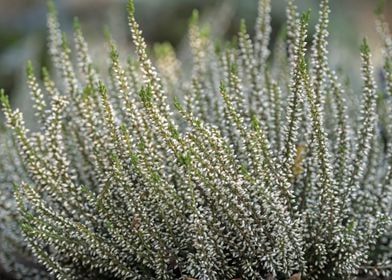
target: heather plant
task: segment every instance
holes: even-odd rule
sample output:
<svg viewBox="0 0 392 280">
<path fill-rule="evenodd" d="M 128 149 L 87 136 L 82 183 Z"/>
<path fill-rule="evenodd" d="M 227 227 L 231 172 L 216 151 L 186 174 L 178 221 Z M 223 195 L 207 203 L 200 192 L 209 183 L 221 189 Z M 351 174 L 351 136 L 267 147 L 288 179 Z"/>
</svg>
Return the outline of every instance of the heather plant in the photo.
<svg viewBox="0 0 392 280">
<path fill-rule="evenodd" d="M 166 44 L 155 46 L 156 59 L 153 63 L 135 17 L 133 1 L 128 0 L 129 24 L 137 58 L 122 59 L 113 39 L 107 36 L 109 66 L 107 72 L 99 72 L 95 67 L 79 24 L 75 21 L 72 51 L 66 35 L 61 33 L 54 6 L 49 2 L 48 24 L 50 53 L 57 78 L 44 69 L 40 82 L 30 62 L 27 66 L 27 77 L 39 130 L 31 132 L 25 127 L 21 111 L 12 109 L 5 94 L 0 95 L 8 129 L 2 136 L 0 192 L 0 259 L 4 269 L 19 278 L 104 279 L 285 279 L 291 276 L 306 279 L 352 279 L 358 275 L 370 273 L 388 275 L 391 270 L 391 204 L 392 154 L 391 139 L 392 38 L 380 14 L 377 26 L 385 43 L 385 89 L 378 92 L 369 47 L 365 39 L 358 53 L 362 62 L 362 93 L 354 96 L 342 83 L 340 78 L 328 63 L 328 33 L 329 11 L 328 0 L 321 0 L 318 22 L 310 45 L 308 38 L 309 12 L 299 14 L 293 0 L 288 1 L 286 31 L 270 50 L 270 0 L 259 0 L 254 40 L 248 35 L 246 23 L 242 22 L 235 43 L 216 43 L 209 35 L 208 28 L 200 26 L 196 11 L 189 24 L 189 43 L 192 60 L 192 72 L 183 71 L 172 47 Z"/>
</svg>

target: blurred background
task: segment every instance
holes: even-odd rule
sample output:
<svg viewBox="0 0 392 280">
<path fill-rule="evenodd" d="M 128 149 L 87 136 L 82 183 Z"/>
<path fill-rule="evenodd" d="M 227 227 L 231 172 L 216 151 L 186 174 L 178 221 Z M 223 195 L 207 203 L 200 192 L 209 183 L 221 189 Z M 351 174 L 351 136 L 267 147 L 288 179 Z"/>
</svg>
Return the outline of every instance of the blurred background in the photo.
<svg viewBox="0 0 392 280">
<path fill-rule="evenodd" d="M 0 0 L 0 88 L 4 88 L 16 106 L 28 108 L 27 102 L 18 101 L 25 91 L 24 80 L 24 66 L 27 59 L 31 59 L 36 66 L 49 66 L 46 50 L 46 9 L 45 0 Z M 210 22 L 213 32 L 218 37 L 223 36 L 230 38 L 237 33 L 240 19 L 245 18 L 249 27 L 253 26 L 256 15 L 257 0 L 135 0 L 137 18 L 143 30 L 143 34 L 149 43 L 168 41 L 180 51 L 184 42 L 189 18 L 193 9 L 199 9 L 203 22 Z M 332 10 L 330 32 L 330 60 L 331 64 L 348 70 L 353 69 L 359 69 L 359 44 L 364 36 L 369 39 L 376 65 L 381 62 L 380 42 L 375 29 L 375 21 L 374 10 L 377 5 L 378 0 L 331 0 Z M 108 25 L 112 35 L 123 49 L 130 53 L 130 36 L 127 28 L 126 11 L 126 0 L 55 0 L 63 30 L 70 33 L 73 17 L 79 17 L 83 29 L 94 57 L 106 57 L 94 54 L 101 52 L 104 46 L 103 31 L 103 26 Z M 273 37 L 278 32 L 285 20 L 286 0 L 273 0 Z M 312 23 L 314 26 L 318 11 L 318 1 L 310 0 L 296 0 L 301 10 L 312 9 Z M 387 0 L 385 14 L 392 25 L 392 1 Z M 350 75 L 356 75 L 355 71 L 350 71 Z M 252 27 L 248 30 L 253 33 Z"/>
</svg>

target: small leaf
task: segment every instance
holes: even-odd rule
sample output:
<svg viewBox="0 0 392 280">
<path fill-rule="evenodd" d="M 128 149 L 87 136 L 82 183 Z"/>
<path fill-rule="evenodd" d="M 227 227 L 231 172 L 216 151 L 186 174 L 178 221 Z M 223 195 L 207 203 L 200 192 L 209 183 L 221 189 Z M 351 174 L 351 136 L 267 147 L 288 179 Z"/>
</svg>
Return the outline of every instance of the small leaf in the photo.
<svg viewBox="0 0 392 280">
<path fill-rule="evenodd" d="M 189 23 L 190 25 L 194 25 L 198 23 L 199 19 L 199 11 L 196 9 L 195 8 L 192 12 L 191 19 L 190 17 Z"/>
<path fill-rule="evenodd" d="M 5 93 L 4 89 L 0 89 L 0 102 L 3 107 L 9 109 L 10 107 L 9 99 L 7 95 Z"/>
<path fill-rule="evenodd" d="M 127 11 L 128 11 L 128 15 L 133 16 L 135 11 L 134 2 L 133 0 L 128 0 Z"/>
<path fill-rule="evenodd" d="M 374 12 L 377 16 L 381 16 L 384 12 L 385 8 L 385 0 L 379 0 L 377 4 L 376 9 L 375 8 Z"/>
<path fill-rule="evenodd" d="M 369 54 L 370 50 L 369 46 L 367 42 L 366 38 L 363 38 L 363 39 L 360 49 L 363 54 Z"/>
</svg>

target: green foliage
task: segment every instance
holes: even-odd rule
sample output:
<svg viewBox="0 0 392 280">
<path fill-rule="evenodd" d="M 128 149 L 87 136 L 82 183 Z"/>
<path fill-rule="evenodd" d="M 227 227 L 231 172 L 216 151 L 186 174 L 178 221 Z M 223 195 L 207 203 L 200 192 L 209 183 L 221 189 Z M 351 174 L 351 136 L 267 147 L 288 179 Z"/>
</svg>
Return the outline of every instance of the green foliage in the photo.
<svg viewBox="0 0 392 280">
<path fill-rule="evenodd" d="M 363 86 L 358 119 L 349 118 L 348 111 L 358 108 L 346 100 L 347 92 L 329 65 L 327 56 L 329 9 L 328 0 L 321 0 L 319 17 L 309 54 L 307 40 L 310 11 L 299 14 L 292 0 L 288 2 L 286 34 L 282 34 L 274 50 L 269 49 L 271 0 L 259 0 L 254 41 L 249 37 L 245 23 L 241 23 L 237 44 L 228 44 L 217 51 L 206 27 L 199 27 L 197 11 L 193 13 L 189 29 L 189 44 L 193 63 L 191 75 L 183 71 L 172 47 L 166 44 L 156 46 L 156 64 L 147 54 L 147 46 L 134 15 L 133 0 L 128 0 L 129 23 L 137 58 L 123 62 L 111 35 L 107 35 L 109 66 L 108 74 L 99 74 L 94 65 L 78 22 L 74 22 L 74 49 L 60 30 L 53 3 L 48 4 L 49 49 L 60 84 L 54 82 L 44 68 L 42 82 L 37 81 L 32 64 L 27 63 L 27 81 L 40 129 L 31 133 L 25 126 L 22 113 L 12 109 L 4 92 L 0 90 L 0 98 L 8 130 L 2 133 L 0 157 L 0 265 L 16 279 L 187 279 L 286 279 L 294 274 L 306 279 L 351 279 L 362 273 L 390 274 L 392 255 L 391 217 L 392 175 L 392 105 L 391 37 L 380 14 L 377 26 L 385 44 L 385 103 L 377 104 L 379 97 L 373 71 L 370 49 L 365 40 L 360 49 Z"/>
</svg>

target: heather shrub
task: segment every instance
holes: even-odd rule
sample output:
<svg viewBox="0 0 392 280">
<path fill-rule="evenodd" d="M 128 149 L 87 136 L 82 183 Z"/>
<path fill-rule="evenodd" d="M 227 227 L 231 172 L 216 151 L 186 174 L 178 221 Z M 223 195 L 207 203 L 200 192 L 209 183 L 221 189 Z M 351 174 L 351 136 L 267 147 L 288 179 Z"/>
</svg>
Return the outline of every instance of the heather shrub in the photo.
<svg viewBox="0 0 392 280">
<path fill-rule="evenodd" d="M 308 12 L 299 14 L 293 1 L 288 0 L 286 32 L 270 47 L 270 0 L 260 0 L 255 28 L 255 39 L 251 39 L 243 21 L 236 42 L 217 44 L 209 35 L 208 28 L 199 26 L 196 11 L 189 24 L 189 44 L 192 56 L 192 72 L 183 71 L 172 47 L 167 44 L 156 46 L 156 60 L 151 59 L 134 13 L 133 0 L 128 0 L 129 24 L 137 58 L 121 58 L 113 38 L 107 37 L 109 65 L 107 71 L 98 72 L 79 25 L 75 20 L 72 51 L 66 35 L 61 33 L 53 5 L 49 3 L 48 23 L 49 37 L 48 47 L 57 78 L 44 69 L 42 82 L 38 79 L 31 63 L 27 64 L 27 77 L 39 130 L 30 131 L 25 127 L 22 112 L 12 109 L 3 91 L 1 100 L 8 130 L 2 134 L 0 181 L 0 260 L 5 270 L 18 278 L 101 279 L 286 279 L 291 276 L 306 279 L 351 279 L 358 275 L 370 273 L 388 275 L 391 269 L 391 139 L 392 43 L 388 28 L 379 14 L 377 27 L 385 43 L 385 88 L 377 89 L 369 46 L 365 39 L 358 51 L 362 64 L 362 93 L 352 93 L 328 63 L 328 31 L 329 13 L 328 0 L 322 0 L 315 34 L 308 43 Z"/>
</svg>

